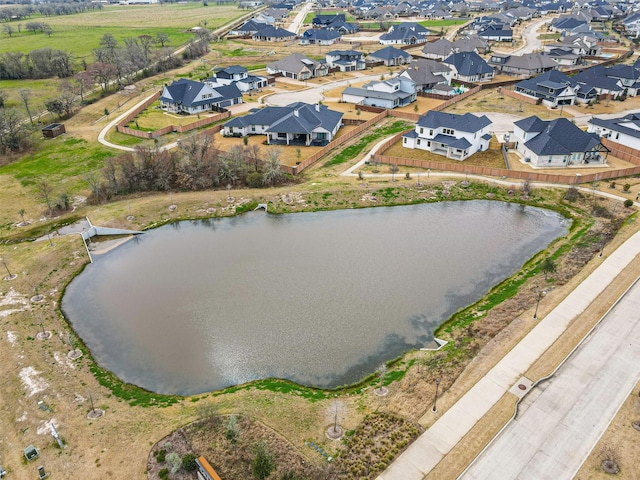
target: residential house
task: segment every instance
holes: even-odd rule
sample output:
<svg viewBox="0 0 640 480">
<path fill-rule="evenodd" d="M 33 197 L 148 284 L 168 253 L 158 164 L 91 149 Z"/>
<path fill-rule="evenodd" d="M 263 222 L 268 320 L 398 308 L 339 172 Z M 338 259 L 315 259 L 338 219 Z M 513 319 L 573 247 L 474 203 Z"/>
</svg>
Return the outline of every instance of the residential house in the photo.
<svg viewBox="0 0 640 480">
<path fill-rule="evenodd" d="M 159 99 L 161 108 L 164 110 L 174 113 L 196 114 L 201 113 L 242 103 L 242 94 L 235 85 L 224 85 L 213 87 L 206 84 L 188 79 L 181 79 L 174 82 L 170 85 L 164 87 L 163 92 Z"/>
<path fill-rule="evenodd" d="M 616 69 L 612 67 L 595 66 L 580 72 L 572 78 L 576 81 L 592 85 L 596 88 L 598 95 L 605 95 L 610 98 L 617 99 L 625 95 L 634 96 L 637 92 L 638 86 L 637 81 L 631 78 L 626 78 L 624 83 L 620 76 L 626 73 L 622 70 Z M 633 74 L 629 73 L 630 77 Z"/>
<path fill-rule="evenodd" d="M 549 121 L 541 120 L 536 115 L 514 122 L 514 131 L 511 141 L 516 141 L 516 149 L 523 157 L 525 161 L 535 167 L 543 168 L 566 167 L 571 165 L 596 164 L 604 164 L 609 150 L 602 144 L 597 134 L 585 132 L 566 118 L 561 118 Z"/>
<path fill-rule="evenodd" d="M 305 31 L 300 39 L 300 45 L 332 45 L 341 38 L 341 34 L 337 31 L 324 29 L 310 29 Z"/>
<path fill-rule="evenodd" d="M 535 75 L 551 70 L 557 69 L 558 65 L 551 57 L 538 53 L 532 53 L 520 55 L 498 54 L 494 53 L 489 59 L 488 64 L 498 72 L 510 75 L 523 76 L 529 77 Z"/>
<path fill-rule="evenodd" d="M 625 18 L 622 22 L 626 33 L 629 38 L 640 38 L 640 13 L 633 13 Z"/>
<path fill-rule="evenodd" d="M 603 119 L 595 117 L 588 121 L 588 132 L 597 134 L 598 136 L 606 138 L 611 141 L 634 149 L 640 151 L 640 114 L 636 113 L 632 113 L 621 117 L 610 119 Z"/>
<path fill-rule="evenodd" d="M 571 78 L 563 73 L 556 70 L 550 70 L 536 77 L 523 80 L 515 85 L 514 90 L 518 93 L 534 98 L 540 99 L 544 105 L 551 107 L 556 107 L 566 105 L 574 105 L 576 102 L 587 103 L 597 98 L 597 91 L 588 83 L 579 83 L 575 77 Z"/>
<path fill-rule="evenodd" d="M 275 27 L 270 25 L 267 25 L 262 29 L 252 34 L 252 40 L 262 42 L 280 42 L 290 40 L 296 37 L 295 33 L 290 32 L 279 27 Z"/>
<path fill-rule="evenodd" d="M 409 78 L 399 76 L 387 80 L 373 81 L 366 84 L 361 88 L 353 87 L 347 87 L 342 94 L 342 101 L 348 103 L 360 104 L 389 109 L 405 106 L 416 100 L 416 84 Z"/>
<path fill-rule="evenodd" d="M 434 42 L 430 42 L 426 43 L 422 49 L 422 54 L 428 59 L 439 60 L 443 60 L 451 55 L 456 52 L 453 42 L 443 37 L 439 39 Z"/>
<path fill-rule="evenodd" d="M 468 82 L 484 82 L 492 80 L 494 76 L 494 69 L 483 59 L 476 53 L 472 52 L 460 52 L 447 57 L 443 62 L 451 67 L 453 74 L 453 78 Z"/>
<path fill-rule="evenodd" d="M 441 91 L 445 90 L 450 93 L 454 92 L 450 89 L 445 87 L 450 87 L 453 72 L 449 66 L 443 63 L 433 60 L 423 59 L 419 59 L 412 62 L 407 69 L 401 72 L 399 76 L 409 78 L 414 81 L 418 92 L 437 93 L 432 91 L 437 88 Z"/>
<path fill-rule="evenodd" d="M 555 48 L 545 48 L 545 55 L 553 60 L 559 67 L 566 66 L 573 66 L 578 64 L 581 59 L 581 55 L 573 53 L 571 49 L 562 47 Z"/>
<path fill-rule="evenodd" d="M 241 36 L 252 35 L 256 33 L 260 30 L 265 28 L 268 24 L 264 22 L 257 21 L 256 19 L 251 19 L 246 22 L 240 26 L 235 29 L 233 29 L 228 33 L 231 35 L 239 35 Z"/>
<path fill-rule="evenodd" d="M 501 42 L 509 42 L 513 41 L 513 31 L 509 28 L 503 25 L 490 25 L 485 29 L 477 33 L 478 37 L 479 37 L 488 41 Z"/>
<path fill-rule="evenodd" d="M 418 23 L 412 22 L 405 22 L 397 25 L 392 25 L 387 32 L 380 36 L 380 43 L 384 45 L 397 44 L 410 45 L 426 43 L 428 39 L 429 30 Z"/>
<path fill-rule="evenodd" d="M 343 13 L 336 13 L 334 14 L 317 14 L 313 17 L 312 22 L 312 26 L 316 28 L 325 28 L 335 22 L 346 22 L 346 15 Z"/>
<path fill-rule="evenodd" d="M 588 34 L 578 34 L 576 35 L 566 36 L 559 42 L 543 45 L 543 50 L 546 51 L 557 48 L 568 48 L 575 54 L 582 56 L 595 56 L 600 55 L 602 48 L 598 43 L 598 37 Z"/>
<path fill-rule="evenodd" d="M 477 152 L 487 150 L 491 139 L 489 129 L 491 122 L 485 115 L 479 117 L 470 113 L 461 115 L 430 110 L 417 121 L 415 129 L 403 136 L 403 147 L 414 149 L 421 149 L 453 159 L 462 161 Z"/>
<path fill-rule="evenodd" d="M 304 81 L 312 78 L 324 76 L 328 75 L 328 69 L 327 65 L 310 59 L 303 54 L 299 53 L 295 53 L 280 60 L 268 64 L 266 68 L 267 73 L 271 75 L 280 74 L 286 77 Z"/>
<path fill-rule="evenodd" d="M 334 50 L 326 53 L 326 62 L 329 68 L 338 68 L 342 72 L 348 72 L 360 70 L 364 70 L 366 68 L 366 64 L 363 53 L 353 50 Z"/>
<path fill-rule="evenodd" d="M 249 75 L 247 69 L 239 65 L 234 65 L 229 67 L 217 69 L 213 78 L 205 82 L 211 86 L 235 84 L 238 89 L 244 93 L 261 89 L 267 87 L 268 83 L 268 78 L 261 76 Z"/>
<path fill-rule="evenodd" d="M 254 110 L 249 114 L 241 117 L 237 117 L 225 123 L 223 127 L 223 135 L 228 136 L 267 135 L 267 144 L 300 145 L 304 146 L 317 145 L 325 145 L 333 139 L 342 124 L 343 113 L 331 110 L 327 106 L 317 104 L 313 105 L 297 102 L 284 107 L 268 107 Z"/>
<path fill-rule="evenodd" d="M 409 64 L 412 60 L 411 54 L 391 46 L 387 46 L 370 54 L 366 59 L 370 62 L 383 62 L 385 66 L 392 66 Z"/>
<path fill-rule="evenodd" d="M 490 49 L 489 42 L 485 39 L 480 38 L 478 35 L 471 35 L 462 37 L 453 42 L 454 53 L 467 52 L 474 52 L 479 54 L 483 54 L 488 53 Z"/>
</svg>

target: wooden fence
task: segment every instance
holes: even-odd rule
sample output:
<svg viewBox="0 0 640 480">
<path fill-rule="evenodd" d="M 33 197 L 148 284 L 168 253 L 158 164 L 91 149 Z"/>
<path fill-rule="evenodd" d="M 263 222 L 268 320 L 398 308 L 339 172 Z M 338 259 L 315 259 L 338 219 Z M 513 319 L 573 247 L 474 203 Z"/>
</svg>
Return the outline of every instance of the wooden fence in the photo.
<svg viewBox="0 0 640 480">
<path fill-rule="evenodd" d="M 159 137 L 173 132 L 182 133 L 208 125 L 230 117 L 231 115 L 230 111 L 225 111 L 196 121 L 186 125 L 170 125 L 151 132 L 134 129 L 125 126 L 130 122 L 134 120 L 136 116 L 161 96 L 161 91 L 155 94 L 128 115 L 120 122 L 116 126 L 116 131 L 122 133 L 140 138 L 150 139 Z"/>
<path fill-rule="evenodd" d="M 522 171 L 471 165 L 460 162 L 460 164 L 448 163 L 388 156 L 376 154 L 370 159 L 375 162 L 387 164 L 453 172 L 472 175 L 502 177 L 517 180 L 526 180 L 557 184 L 573 184 L 594 182 L 640 174 L 640 166 L 589 174 L 575 175 L 542 173 L 533 171 Z"/>
<path fill-rule="evenodd" d="M 610 140 L 606 138 L 601 138 L 602 144 L 610 150 L 611 155 L 612 155 L 623 160 L 640 166 L 640 151 L 632 148 Z"/>
<path fill-rule="evenodd" d="M 364 131 L 378 123 L 388 115 L 388 111 L 384 110 L 373 118 L 361 124 L 349 132 L 346 133 L 335 139 L 326 146 L 297 165 L 293 166 L 281 165 L 281 169 L 286 173 L 294 175 L 298 174 L 315 163 L 337 147 L 347 142 Z"/>
</svg>

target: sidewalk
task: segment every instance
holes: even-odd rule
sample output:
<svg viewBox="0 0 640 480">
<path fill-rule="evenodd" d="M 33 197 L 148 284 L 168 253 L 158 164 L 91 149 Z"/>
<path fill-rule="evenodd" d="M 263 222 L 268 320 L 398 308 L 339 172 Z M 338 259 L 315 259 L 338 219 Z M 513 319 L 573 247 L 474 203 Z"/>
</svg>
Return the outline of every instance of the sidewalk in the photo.
<svg viewBox="0 0 640 480">
<path fill-rule="evenodd" d="M 594 271 L 550 313 L 473 387 L 422 435 L 384 472 L 379 476 L 377 480 L 422 480 L 440 461 L 502 397 L 506 393 L 515 386 L 533 363 L 555 342 L 566 329 L 572 320 L 583 312 L 611 282 L 640 252 L 640 233 L 639 231 L 606 258 L 598 268 Z"/>
</svg>

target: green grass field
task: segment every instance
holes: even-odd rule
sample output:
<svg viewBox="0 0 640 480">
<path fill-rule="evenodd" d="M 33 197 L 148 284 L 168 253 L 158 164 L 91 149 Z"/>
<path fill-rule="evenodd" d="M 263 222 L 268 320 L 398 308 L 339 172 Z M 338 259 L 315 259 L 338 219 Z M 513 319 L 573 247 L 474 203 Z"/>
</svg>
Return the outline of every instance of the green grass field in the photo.
<svg viewBox="0 0 640 480">
<path fill-rule="evenodd" d="M 206 20 L 208 28 L 215 29 L 246 13 L 232 5 L 204 7 L 200 4 L 191 3 L 183 5 L 172 4 L 137 6 L 107 6 L 103 10 L 73 15 L 42 18 L 35 16 L 20 23 L 32 21 L 42 21 L 50 25 L 55 33 L 49 37 L 42 33 L 26 32 L 23 28 L 21 33 L 17 33 L 18 22 L 11 23 L 16 31 L 11 38 L 4 31 L 0 31 L 0 53 L 11 51 L 28 52 L 35 49 L 46 47 L 72 51 L 77 61 L 85 57 L 88 62 L 92 61 L 91 52 L 98 47 L 101 37 L 106 33 L 110 33 L 120 41 L 125 38 L 146 35 L 154 36 L 161 32 L 169 34 L 170 46 L 175 47 L 183 44 L 194 35 L 186 30 Z"/>
<path fill-rule="evenodd" d="M 105 159 L 112 156 L 119 154 L 96 143 L 90 143 L 82 139 L 66 135 L 52 139 L 39 139 L 35 152 L 14 163 L 0 167 L 0 176 L 7 175 L 12 176 L 24 186 L 29 186 L 35 184 L 39 178 L 45 177 L 51 182 L 71 193 L 86 189 L 87 185 L 83 178 L 87 173 L 101 169 Z"/>
</svg>

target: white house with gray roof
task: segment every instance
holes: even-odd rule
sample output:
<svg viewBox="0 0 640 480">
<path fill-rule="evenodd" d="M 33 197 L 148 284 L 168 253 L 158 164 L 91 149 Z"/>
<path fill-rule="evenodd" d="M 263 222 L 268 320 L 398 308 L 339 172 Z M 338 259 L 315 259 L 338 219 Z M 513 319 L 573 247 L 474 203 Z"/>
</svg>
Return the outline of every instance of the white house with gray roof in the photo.
<svg viewBox="0 0 640 480">
<path fill-rule="evenodd" d="M 516 142 L 516 149 L 522 156 L 525 162 L 529 163 L 534 167 L 542 168 L 565 167 L 578 164 L 603 165 L 606 161 L 606 156 L 608 149 L 602 145 L 597 135 L 593 133 L 587 133 L 565 118 L 560 118 L 549 121 L 542 120 L 536 116 L 531 116 L 514 123 L 514 132 L 511 140 Z"/>
<path fill-rule="evenodd" d="M 588 132 L 596 134 L 601 137 L 607 138 L 611 141 L 634 149 L 640 151 L 640 113 L 632 113 L 625 116 L 611 119 L 604 119 L 595 117 L 588 121 Z"/>
<path fill-rule="evenodd" d="M 236 104 L 242 103 L 242 95 L 238 88 L 233 84 L 227 85 L 213 86 L 203 83 L 187 79 L 181 79 L 169 85 L 164 87 L 163 92 L 159 99 L 160 103 L 161 109 L 174 113 L 196 114 L 213 110 L 216 108 L 224 108 Z"/>
<path fill-rule="evenodd" d="M 282 59 L 271 63 L 266 66 L 267 73 L 271 75 L 277 74 L 281 74 L 286 77 L 304 81 L 313 78 L 328 75 L 328 67 L 325 63 L 321 63 L 310 59 L 301 53 L 295 53 Z"/>
<path fill-rule="evenodd" d="M 347 87 L 342 94 L 342 101 L 347 103 L 362 104 L 370 106 L 391 109 L 408 105 L 416 100 L 416 84 L 410 78 L 402 77 L 396 77 L 386 80 L 369 82 L 361 88 L 353 87 Z"/>
<path fill-rule="evenodd" d="M 462 161 L 477 152 L 487 150 L 491 139 L 489 129 L 491 122 L 485 115 L 479 117 L 470 113 L 461 115 L 430 110 L 419 119 L 414 130 L 404 135 L 402 146 L 408 148 L 426 150 L 436 154 L 445 156 L 451 159 Z"/>
<path fill-rule="evenodd" d="M 223 135 L 242 137 L 248 135 L 267 135 L 267 144 L 308 146 L 313 145 L 325 145 L 333 139 L 342 125 L 343 113 L 331 110 L 327 106 L 317 104 L 313 105 L 297 102 L 284 107 L 268 107 L 254 110 L 249 114 L 241 117 L 237 117 L 225 123 L 223 127 Z"/>
</svg>

